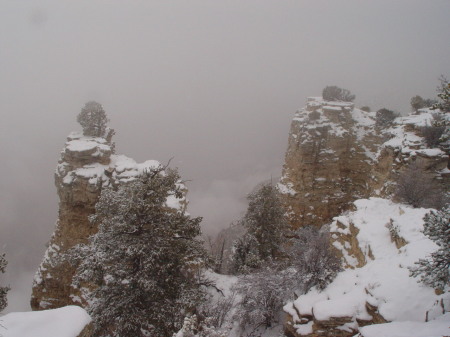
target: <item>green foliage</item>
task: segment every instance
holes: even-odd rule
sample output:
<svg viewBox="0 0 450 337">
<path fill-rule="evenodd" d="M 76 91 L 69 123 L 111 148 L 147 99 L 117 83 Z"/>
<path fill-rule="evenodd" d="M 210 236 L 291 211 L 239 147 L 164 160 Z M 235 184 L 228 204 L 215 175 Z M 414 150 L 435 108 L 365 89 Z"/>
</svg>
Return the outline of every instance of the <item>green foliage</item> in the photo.
<svg viewBox="0 0 450 337">
<path fill-rule="evenodd" d="M 349 90 L 340 88 L 336 86 L 328 86 L 323 89 L 322 96 L 324 100 L 329 101 L 339 101 L 350 102 L 354 101 L 355 97 Z"/>
<path fill-rule="evenodd" d="M 94 101 L 90 101 L 85 104 L 80 113 L 77 117 L 77 122 L 83 127 L 83 135 L 93 137 L 105 137 L 106 135 L 108 119 L 102 105 Z"/>
<path fill-rule="evenodd" d="M 368 106 L 364 106 L 359 109 L 366 112 L 370 112 L 371 110 L 372 109 Z"/>
<path fill-rule="evenodd" d="M 276 187 L 271 184 L 264 184 L 255 192 L 248 196 L 249 203 L 247 211 L 242 221 L 243 225 L 247 229 L 247 234 L 235 244 L 235 252 L 233 259 L 234 271 L 240 273 L 256 269 L 264 262 L 276 259 L 280 254 L 281 246 L 288 228 L 288 225 L 284 215 L 284 210 L 279 197 Z"/>
<path fill-rule="evenodd" d="M 96 336 L 169 336 L 181 327 L 184 314 L 192 310 L 203 298 L 197 274 L 206 254 L 201 242 L 196 239 L 200 233 L 200 218 L 191 218 L 184 212 L 167 208 L 166 201 L 168 197 L 182 198 L 183 194 L 179 176 L 176 171 L 159 167 L 148 172 L 131 182 L 120 186 L 116 189 L 112 187 L 103 189 L 96 207 L 96 213 L 91 220 L 98 225 L 98 233 L 90 237 L 87 244 L 79 245 L 69 251 L 66 259 L 78 266 L 74 280 L 76 286 L 93 285 L 93 290 L 86 295 L 89 305 L 87 309 L 93 319 Z"/>
<path fill-rule="evenodd" d="M 0 286 L 0 312 L 4 309 L 5 309 L 8 303 L 7 300 L 7 292 L 11 289 L 8 287 L 4 287 Z M 5 272 L 5 269 L 7 265 L 7 261 L 5 258 L 5 254 L 1 254 L 3 255 L 0 255 L 0 272 L 3 273 Z"/>
<path fill-rule="evenodd" d="M 410 275 L 414 277 L 420 276 L 420 282 L 436 289 L 445 290 L 450 284 L 450 277 L 449 273 L 450 263 L 450 207 L 448 206 L 441 211 L 432 211 L 424 217 L 424 228 L 423 233 L 436 243 L 439 248 L 429 256 L 416 262 L 416 266 L 410 268 Z"/>
</svg>

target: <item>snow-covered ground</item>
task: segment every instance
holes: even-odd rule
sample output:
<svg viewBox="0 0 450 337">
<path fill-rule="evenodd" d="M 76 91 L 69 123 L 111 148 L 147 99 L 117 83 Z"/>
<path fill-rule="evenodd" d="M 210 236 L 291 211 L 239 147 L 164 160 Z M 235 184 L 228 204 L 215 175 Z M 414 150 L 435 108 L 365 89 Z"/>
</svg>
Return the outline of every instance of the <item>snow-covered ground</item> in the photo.
<svg viewBox="0 0 450 337">
<path fill-rule="evenodd" d="M 383 324 L 379 324 L 368 326 L 361 328 L 360 333 L 354 337 L 441 337 L 450 336 L 450 313 L 442 316 L 435 320 L 428 322 L 412 322 L 408 321 L 404 322 L 395 322 Z"/>
<path fill-rule="evenodd" d="M 77 337 L 82 330 L 91 320 L 91 319 L 84 309 L 76 306 L 68 306 L 62 308 L 49 310 L 28 312 L 23 312 L 11 313 L 4 316 L 0 317 L 0 336 L 7 337 Z"/>
<path fill-rule="evenodd" d="M 440 318 L 450 307 L 450 294 L 437 295 L 433 289 L 420 283 L 415 279 L 410 277 L 408 267 L 413 265 L 419 258 L 423 258 L 435 250 L 438 246 L 421 232 L 423 228 L 423 216 L 430 210 L 424 209 L 414 209 L 405 205 L 392 203 L 388 200 L 376 198 L 355 201 L 356 211 L 335 218 L 330 228 L 335 247 L 341 251 L 348 268 L 339 274 L 336 278 L 322 293 L 314 289 L 286 306 L 285 310 L 292 315 L 296 321 L 300 322 L 297 312 L 303 316 L 314 316 L 316 320 L 323 321 L 335 317 L 349 317 L 352 321 L 342 328 L 358 329 L 358 320 L 368 320 L 372 318 L 367 309 L 367 303 L 376 308 L 386 320 L 396 322 L 384 327 L 364 328 L 364 337 L 389 336 L 376 330 L 393 328 L 408 331 L 417 323 Z M 404 246 L 398 247 L 393 241 L 387 224 L 391 224 L 404 242 Z M 312 332 L 312 324 L 296 324 L 297 331 L 305 335 Z M 356 234 L 358 249 L 348 241 L 344 239 Z M 417 335 L 407 335 L 424 337 L 429 335 L 419 333 L 420 329 L 416 328 Z M 359 250 L 363 254 L 358 257 L 354 252 Z M 448 325 L 450 316 L 446 316 Z M 409 325 L 408 321 L 416 322 Z M 426 325 L 421 326 L 425 329 Z"/>
</svg>

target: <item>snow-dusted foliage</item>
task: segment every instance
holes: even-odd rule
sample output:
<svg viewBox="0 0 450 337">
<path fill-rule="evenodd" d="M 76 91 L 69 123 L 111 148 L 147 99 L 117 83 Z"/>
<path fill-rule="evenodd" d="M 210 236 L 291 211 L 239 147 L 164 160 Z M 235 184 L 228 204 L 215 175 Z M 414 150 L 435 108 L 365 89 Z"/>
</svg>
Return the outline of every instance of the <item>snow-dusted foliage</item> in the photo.
<svg viewBox="0 0 450 337">
<path fill-rule="evenodd" d="M 0 284 L 0 312 L 4 309 L 6 308 L 8 302 L 7 301 L 7 293 L 9 289 L 9 287 L 1 286 Z M 5 258 L 5 254 L 1 254 L 3 255 L 0 255 L 0 273 L 4 273 L 7 265 L 7 261 Z"/>
<path fill-rule="evenodd" d="M 320 290 L 324 289 L 336 276 L 341 269 L 341 262 L 332 249 L 330 243 L 329 233 L 326 231 L 319 231 L 316 227 L 308 226 L 298 230 L 288 249 L 289 255 L 291 260 L 291 264 L 296 270 L 296 288 L 303 293 L 308 292 L 313 286 Z"/>
<path fill-rule="evenodd" d="M 246 272 L 249 270 L 257 268 L 265 261 L 273 260 L 279 256 L 282 242 L 285 238 L 286 230 L 288 227 L 284 213 L 285 212 L 280 200 L 278 191 L 275 186 L 269 183 L 261 186 L 256 192 L 252 193 L 248 196 L 249 203 L 247 211 L 242 221 L 243 225 L 247 229 L 247 234 L 235 244 L 235 254 L 233 258 L 235 272 Z"/>
<path fill-rule="evenodd" d="M 93 320 L 96 336 L 169 336 L 181 328 L 184 314 L 196 307 L 203 297 L 197 274 L 205 255 L 203 245 L 196 239 L 200 233 L 200 218 L 192 218 L 184 212 L 169 208 L 166 203 L 168 197 L 183 198 L 179 174 L 175 170 L 165 169 L 161 166 L 147 171 L 143 175 L 128 183 L 120 185 L 117 189 L 110 187 L 104 188 L 96 207 L 96 213 L 91 220 L 98 224 L 99 232 L 90 237 L 87 244 L 77 246 L 68 253 L 67 258 L 72 263 L 79 264 L 74 279 L 74 286 L 91 288 L 87 295 L 88 311 Z"/>
<path fill-rule="evenodd" d="M 83 135 L 93 137 L 105 137 L 107 128 L 108 119 L 102 105 L 97 102 L 93 101 L 88 101 L 82 109 L 80 113 L 77 117 L 77 122 L 83 127 Z"/>
<path fill-rule="evenodd" d="M 441 76 L 439 80 L 440 80 L 440 84 L 438 88 L 438 95 L 439 101 L 435 104 L 433 105 L 432 109 L 438 109 L 445 113 L 450 112 L 450 82 L 443 76 Z"/>
<path fill-rule="evenodd" d="M 410 270 L 412 276 L 420 276 L 420 281 L 431 287 L 443 290 L 450 285 L 450 277 L 449 273 L 450 263 L 450 206 L 448 206 L 441 211 L 432 211 L 424 216 L 424 228 L 423 233 L 427 236 L 439 246 L 439 249 L 432 253 L 431 255 L 424 259 L 419 259 L 415 266 L 411 267 Z"/>
<path fill-rule="evenodd" d="M 281 270 L 274 265 L 261 269 L 257 272 L 240 277 L 239 281 L 234 288 L 241 297 L 235 312 L 235 319 L 240 321 L 242 328 L 251 327 L 255 331 L 261 328 L 267 328 L 279 321 L 279 314 L 287 300 L 294 296 L 294 285 L 296 282 L 296 270 L 292 268 Z"/>
</svg>

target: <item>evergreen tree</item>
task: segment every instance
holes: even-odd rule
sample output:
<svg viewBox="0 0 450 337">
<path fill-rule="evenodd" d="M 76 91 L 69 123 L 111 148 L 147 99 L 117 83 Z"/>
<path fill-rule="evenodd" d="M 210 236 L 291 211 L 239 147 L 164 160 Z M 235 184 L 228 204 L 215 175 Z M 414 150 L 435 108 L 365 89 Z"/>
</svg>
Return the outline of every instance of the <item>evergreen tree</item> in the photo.
<svg viewBox="0 0 450 337">
<path fill-rule="evenodd" d="M 83 127 L 83 135 L 93 137 L 105 137 L 106 135 L 108 119 L 102 105 L 94 101 L 90 101 L 85 104 L 77 118 L 78 123 Z"/>
<path fill-rule="evenodd" d="M 420 281 L 425 284 L 431 287 L 443 290 L 450 285 L 450 277 L 449 273 L 450 263 L 450 206 L 448 206 L 441 211 L 432 211 L 424 217 L 424 228 L 423 233 L 436 243 L 439 247 L 438 249 L 425 259 L 419 259 L 419 260 L 414 267 L 410 268 L 411 276 L 420 276 Z"/>
<path fill-rule="evenodd" d="M 235 246 L 234 265 L 235 272 L 245 272 L 248 268 L 253 269 L 258 268 L 262 262 L 272 260 L 276 258 L 280 255 L 282 243 L 285 238 L 288 226 L 278 192 L 275 186 L 271 184 L 263 184 L 256 192 L 252 193 L 248 196 L 249 203 L 247 211 L 242 221 L 244 227 L 246 228 L 247 232 L 243 239 L 239 240 Z"/>
<path fill-rule="evenodd" d="M 7 293 L 8 292 L 10 288 L 8 287 L 4 287 L 0 286 L 0 312 L 7 307 Z M 0 254 L 0 272 L 3 273 L 5 272 L 5 269 L 7 265 L 7 262 L 3 253 L 1 256 Z"/>
<path fill-rule="evenodd" d="M 96 206 L 96 213 L 91 219 L 99 228 L 98 233 L 90 237 L 88 243 L 77 246 L 68 252 L 67 259 L 78 266 L 74 280 L 75 286 L 93 288 L 87 295 L 88 311 L 93 319 L 96 336 L 162 336 L 170 336 L 181 327 L 184 314 L 194 308 L 201 300 L 203 295 L 196 275 L 205 256 L 205 252 L 201 242 L 196 239 L 200 233 L 200 218 L 191 218 L 186 213 L 168 208 L 167 198 L 181 198 L 183 194 L 180 183 L 180 177 L 176 171 L 160 167 L 150 171 L 133 181 L 118 187 L 104 189 Z"/>
</svg>

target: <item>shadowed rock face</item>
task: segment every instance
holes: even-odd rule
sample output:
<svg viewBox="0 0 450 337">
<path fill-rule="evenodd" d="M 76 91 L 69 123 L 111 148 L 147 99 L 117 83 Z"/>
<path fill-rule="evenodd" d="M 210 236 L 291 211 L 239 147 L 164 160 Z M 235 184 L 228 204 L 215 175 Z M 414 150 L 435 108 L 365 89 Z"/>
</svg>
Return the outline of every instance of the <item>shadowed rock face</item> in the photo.
<svg viewBox="0 0 450 337">
<path fill-rule="evenodd" d="M 36 274 L 33 284 L 31 306 L 33 310 L 51 309 L 73 304 L 84 305 L 84 301 L 79 289 L 72 288 L 72 279 L 76 268 L 66 263 L 58 263 L 58 258 L 67 250 L 80 243 L 86 243 L 89 237 L 97 232 L 97 227 L 89 221 L 89 216 L 95 213 L 95 205 L 100 195 L 102 188 L 112 185 L 124 184 L 134 179 L 145 170 L 154 167 L 158 167 L 161 163 L 151 160 L 139 164 L 126 156 L 113 154 L 111 141 L 101 138 L 85 137 L 77 133 L 73 133 L 68 137 L 55 173 L 55 183 L 60 201 L 59 206 L 59 214 L 56 224 L 56 228 L 52 236 L 43 260 Z M 186 209 L 186 198 L 177 201 L 179 209 Z"/>
</svg>

